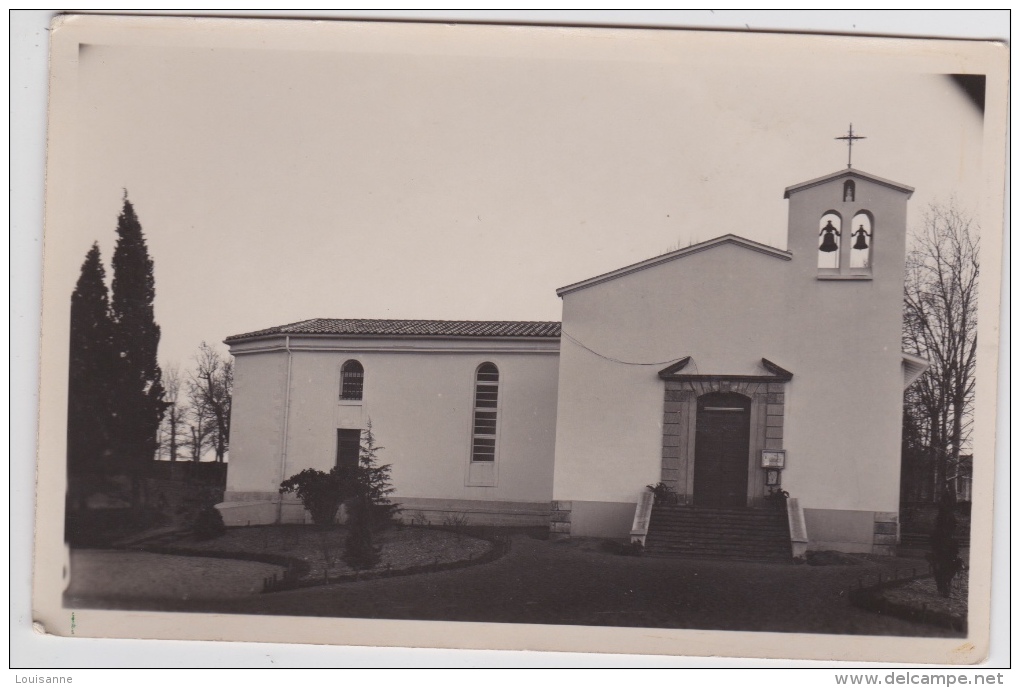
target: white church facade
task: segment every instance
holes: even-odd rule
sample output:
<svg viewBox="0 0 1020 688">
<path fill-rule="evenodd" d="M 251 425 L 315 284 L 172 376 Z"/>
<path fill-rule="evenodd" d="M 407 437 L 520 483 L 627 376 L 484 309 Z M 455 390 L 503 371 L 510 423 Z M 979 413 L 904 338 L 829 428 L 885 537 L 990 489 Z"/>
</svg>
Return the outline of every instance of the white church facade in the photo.
<svg viewBox="0 0 1020 688">
<path fill-rule="evenodd" d="M 304 521 L 302 505 L 277 493 L 281 481 L 305 468 L 327 469 L 356 457 L 358 437 L 370 420 L 406 519 L 422 517 L 439 524 L 448 514 L 463 514 L 469 523 L 546 525 L 559 536 L 629 537 L 649 485 L 664 483 L 682 509 L 764 509 L 769 493 L 789 492 L 794 533 L 808 548 L 891 554 L 898 532 L 902 394 L 927 364 L 900 351 L 907 204 L 912 188 L 850 168 L 785 189 L 790 208 L 786 251 L 729 234 L 560 288 L 562 322 L 483 322 L 314 319 L 227 338 L 236 364 L 227 494 L 219 507 L 227 525 Z"/>
</svg>

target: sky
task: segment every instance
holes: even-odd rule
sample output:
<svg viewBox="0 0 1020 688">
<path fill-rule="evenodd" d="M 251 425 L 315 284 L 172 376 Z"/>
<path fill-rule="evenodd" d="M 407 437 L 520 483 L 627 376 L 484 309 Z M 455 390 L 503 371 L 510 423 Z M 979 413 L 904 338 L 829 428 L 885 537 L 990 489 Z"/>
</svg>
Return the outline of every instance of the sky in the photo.
<svg viewBox="0 0 1020 688">
<path fill-rule="evenodd" d="M 854 168 L 915 187 L 909 222 L 917 224 L 926 205 L 954 197 L 965 210 L 975 210 L 981 182 L 982 116 L 950 80 L 889 45 L 806 36 L 792 45 L 787 38 L 655 31 L 375 25 L 329 27 L 292 39 L 271 31 L 83 44 L 79 50 L 74 130 L 74 220 L 62 244 L 71 267 L 58 276 L 70 296 L 80 263 L 95 240 L 109 266 L 124 188 L 135 206 L 155 265 L 157 322 L 162 326 L 161 359 L 188 364 L 200 342 L 219 343 L 230 335 L 314 317 L 559 320 L 561 307 L 555 288 L 729 232 L 785 249 L 787 239 L 784 187 L 846 168 L 846 127 L 867 138 L 854 145 Z"/>
</svg>

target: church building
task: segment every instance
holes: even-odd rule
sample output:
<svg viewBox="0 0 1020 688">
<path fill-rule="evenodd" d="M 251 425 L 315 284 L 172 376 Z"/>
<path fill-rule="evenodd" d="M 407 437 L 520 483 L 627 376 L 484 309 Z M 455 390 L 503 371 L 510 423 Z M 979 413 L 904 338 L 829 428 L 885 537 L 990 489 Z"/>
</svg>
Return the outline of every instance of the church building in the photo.
<svg viewBox="0 0 1020 688">
<path fill-rule="evenodd" d="M 633 537 L 643 542 L 649 527 L 651 484 L 676 514 L 705 512 L 721 523 L 742 513 L 774 512 L 778 501 L 793 547 L 892 554 L 898 535 L 902 399 L 904 388 L 923 372 L 927 362 L 901 352 L 907 202 L 912 188 L 849 168 L 788 187 L 788 240 L 784 251 L 730 233 L 560 288 L 562 322 L 313 319 L 228 337 L 236 369 L 226 501 L 218 506 L 227 525 L 301 522 L 307 517 L 300 503 L 277 490 L 281 481 L 306 468 L 326 469 L 356 460 L 361 433 L 370 422 L 392 476 L 403 519 L 441 523 L 452 515 L 471 524 L 544 525 L 558 536 Z"/>
</svg>

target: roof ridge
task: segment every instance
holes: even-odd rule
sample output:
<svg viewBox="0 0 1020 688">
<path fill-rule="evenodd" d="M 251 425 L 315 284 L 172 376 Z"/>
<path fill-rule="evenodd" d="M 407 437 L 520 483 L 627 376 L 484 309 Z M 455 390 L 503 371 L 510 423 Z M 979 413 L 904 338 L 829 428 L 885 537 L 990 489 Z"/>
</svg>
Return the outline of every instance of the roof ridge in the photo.
<svg viewBox="0 0 1020 688">
<path fill-rule="evenodd" d="M 641 261 L 567 285 L 556 290 L 557 295 L 561 297 L 569 293 L 621 277 L 674 260 L 724 244 L 731 243 L 745 248 L 788 261 L 793 257 L 790 251 L 781 249 L 732 233 L 727 233 Z"/>
<path fill-rule="evenodd" d="M 463 320 L 338 318 L 313 318 L 227 337 L 225 341 L 230 342 L 264 336 L 283 335 L 313 335 L 389 337 L 400 336 L 437 337 L 537 337 L 559 338 L 561 329 L 561 321 Z"/>
<path fill-rule="evenodd" d="M 847 168 L 785 187 L 784 198 L 789 198 L 790 194 L 846 176 L 853 176 L 906 193 L 908 198 L 912 195 L 915 189 L 907 185 L 884 178 L 864 171 L 857 168 Z"/>
</svg>

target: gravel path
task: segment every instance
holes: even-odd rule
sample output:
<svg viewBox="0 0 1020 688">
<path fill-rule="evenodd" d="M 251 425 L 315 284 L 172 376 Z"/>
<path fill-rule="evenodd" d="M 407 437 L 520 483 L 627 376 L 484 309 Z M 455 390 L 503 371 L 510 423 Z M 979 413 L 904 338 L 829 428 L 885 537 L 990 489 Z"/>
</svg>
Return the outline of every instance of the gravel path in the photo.
<svg viewBox="0 0 1020 688">
<path fill-rule="evenodd" d="M 846 592 L 857 577 L 886 568 L 910 566 L 912 562 L 900 559 L 860 565 L 808 566 L 743 562 L 625 557 L 604 552 L 595 543 L 580 541 L 559 543 L 514 536 L 512 552 L 497 561 L 459 570 L 326 586 L 219 601 L 181 601 L 164 608 L 231 613 L 618 626 L 819 633 L 959 637 L 954 632 L 871 613 L 851 606 Z M 139 608 L 126 600 L 119 606 Z"/>
<path fill-rule="evenodd" d="M 178 601 L 201 600 L 221 600 L 260 593 L 264 578 L 273 574 L 282 574 L 283 567 L 259 562 L 241 561 L 206 557 L 202 558 L 157 554 L 125 550 L 72 550 L 70 558 L 71 574 L 65 601 L 69 606 L 84 606 L 88 601 L 113 600 L 120 602 L 128 600 L 167 600 Z"/>
</svg>

